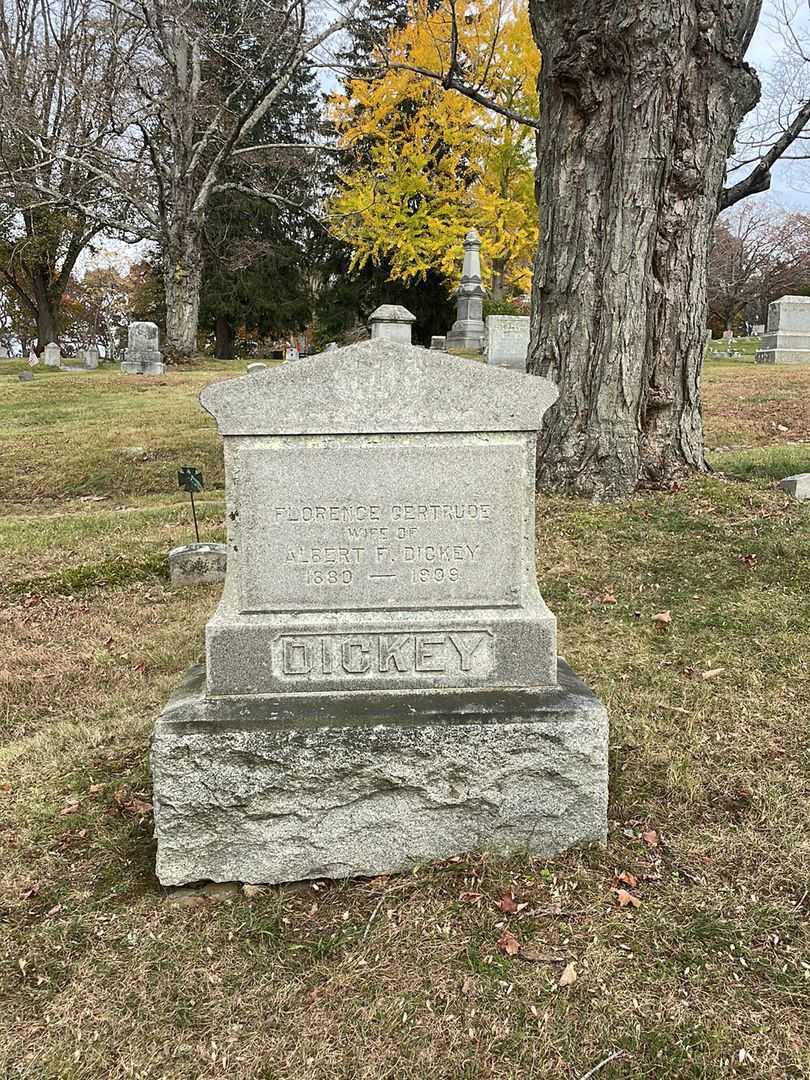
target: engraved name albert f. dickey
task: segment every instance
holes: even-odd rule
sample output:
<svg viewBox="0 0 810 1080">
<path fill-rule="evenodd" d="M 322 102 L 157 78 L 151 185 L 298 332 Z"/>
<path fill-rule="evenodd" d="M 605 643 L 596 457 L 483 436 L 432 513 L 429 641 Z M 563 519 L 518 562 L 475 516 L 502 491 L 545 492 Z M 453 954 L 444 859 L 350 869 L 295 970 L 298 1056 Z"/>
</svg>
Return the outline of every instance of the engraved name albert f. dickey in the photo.
<svg viewBox="0 0 810 1080">
<path fill-rule="evenodd" d="M 224 436 L 229 554 L 226 583 L 220 606 L 206 628 L 207 692 L 213 696 L 384 689 L 544 687 L 557 683 L 556 625 L 537 588 L 534 560 L 534 478 L 537 428 L 558 393 L 549 381 L 402 344 L 377 340 L 208 387 L 200 397 Z"/>
</svg>

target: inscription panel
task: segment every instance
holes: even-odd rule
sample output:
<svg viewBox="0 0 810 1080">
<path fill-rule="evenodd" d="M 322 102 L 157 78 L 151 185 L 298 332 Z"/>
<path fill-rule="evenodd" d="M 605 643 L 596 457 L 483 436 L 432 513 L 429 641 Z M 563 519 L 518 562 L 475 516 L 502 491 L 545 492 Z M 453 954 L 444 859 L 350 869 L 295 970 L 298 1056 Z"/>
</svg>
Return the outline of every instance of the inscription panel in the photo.
<svg viewBox="0 0 810 1080">
<path fill-rule="evenodd" d="M 527 443 L 518 435 L 502 435 L 483 441 L 464 436 L 426 437 L 324 438 L 304 446 L 266 439 L 241 448 L 237 473 L 239 489 L 240 607 L 244 612 L 367 609 L 402 609 L 519 606 L 526 567 L 527 492 L 529 488 Z"/>
</svg>

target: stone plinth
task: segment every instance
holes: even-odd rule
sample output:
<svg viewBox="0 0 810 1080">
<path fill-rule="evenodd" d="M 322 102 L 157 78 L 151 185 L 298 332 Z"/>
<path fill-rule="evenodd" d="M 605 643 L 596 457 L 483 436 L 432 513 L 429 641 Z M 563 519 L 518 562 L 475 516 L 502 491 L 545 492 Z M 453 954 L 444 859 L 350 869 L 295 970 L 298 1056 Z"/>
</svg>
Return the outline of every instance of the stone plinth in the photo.
<svg viewBox="0 0 810 1080">
<path fill-rule="evenodd" d="M 157 325 L 152 322 L 134 322 L 129 325 L 128 332 L 128 345 L 125 353 L 125 357 L 120 366 L 121 371 L 125 373 L 151 375 L 162 375 L 165 371 L 165 366 L 162 360 L 162 356 L 158 349 L 159 338 Z"/>
<path fill-rule="evenodd" d="M 225 579 L 227 564 L 227 545 L 219 543 L 194 543 L 173 548 L 169 554 L 170 581 L 173 586 L 184 586 L 219 582 Z"/>
<path fill-rule="evenodd" d="M 483 350 L 485 327 L 483 320 L 483 302 L 486 295 L 482 285 L 480 262 L 481 239 L 476 230 L 472 228 L 464 240 L 464 257 L 461 282 L 457 295 L 457 318 L 446 337 L 446 346 L 448 350 L 455 350 L 480 354 Z"/>
<path fill-rule="evenodd" d="M 780 482 L 780 486 L 789 494 L 801 501 L 810 499 L 810 473 L 803 473 L 787 477 Z"/>
<path fill-rule="evenodd" d="M 371 340 L 384 339 L 410 345 L 412 340 L 412 325 L 415 321 L 415 316 L 403 306 L 386 304 L 378 307 L 369 317 Z"/>
<path fill-rule="evenodd" d="M 761 347 L 755 357 L 756 362 L 763 364 L 786 363 L 810 363 L 810 297 L 796 296 L 786 296 L 768 306 L 767 330 L 761 339 Z"/>
<path fill-rule="evenodd" d="M 608 720 L 604 707 L 561 661 L 559 683 L 545 690 L 462 693 L 457 691 L 268 697 L 206 697 L 204 670 L 195 668 L 168 704 L 154 731 L 151 756 L 158 841 L 157 873 L 164 886 L 204 879 L 274 883 L 307 878 L 369 876 L 406 870 L 414 864 L 475 849 L 547 856 L 576 844 L 606 841 Z"/>
<path fill-rule="evenodd" d="M 534 483 L 537 428 L 558 393 L 550 382 L 389 341 L 371 340 L 286 366 L 208 386 L 200 396 L 224 438 L 228 564 L 221 602 L 206 628 L 206 670 L 194 673 L 157 721 L 152 756 L 159 879 L 167 885 L 205 878 L 273 882 L 309 877 L 384 873 L 472 848 L 550 854 L 577 842 L 605 840 L 607 721 L 602 707 L 556 658 L 556 621 L 540 594 L 535 573 Z"/>
<path fill-rule="evenodd" d="M 488 363 L 525 372 L 526 369 L 530 330 L 530 320 L 528 316 L 492 315 L 486 318 L 486 344 L 485 351 Z"/>
<path fill-rule="evenodd" d="M 446 351 L 446 335 L 435 335 L 431 337 L 430 345 L 430 349 L 434 351 L 440 351 L 442 352 Z"/>
</svg>

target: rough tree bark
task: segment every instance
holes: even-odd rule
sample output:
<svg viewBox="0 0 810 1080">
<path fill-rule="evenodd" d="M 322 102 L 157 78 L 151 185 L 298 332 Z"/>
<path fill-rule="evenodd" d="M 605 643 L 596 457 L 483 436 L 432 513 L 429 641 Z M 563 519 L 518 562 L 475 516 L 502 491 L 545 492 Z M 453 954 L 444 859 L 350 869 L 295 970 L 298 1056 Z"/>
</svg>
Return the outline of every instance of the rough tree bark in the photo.
<svg viewBox="0 0 810 1080">
<path fill-rule="evenodd" d="M 58 319 L 62 296 L 62 290 L 55 291 L 52 287 L 50 267 L 46 266 L 32 268 L 31 275 L 31 290 L 34 303 L 37 329 L 37 350 L 40 354 L 47 344 L 58 340 Z"/>
<path fill-rule="evenodd" d="M 667 486 L 688 470 L 705 470 L 699 383 L 705 336 L 707 257 L 727 160 L 739 122 L 759 98 L 759 80 L 742 58 L 759 14 L 759 0 L 529 0 L 533 31 L 544 58 L 540 77 L 541 121 L 538 137 L 538 196 L 541 232 L 535 270 L 529 370 L 559 384 L 560 400 L 547 414 L 539 448 L 538 481 L 546 489 L 563 490 L 601 499 L 622 496 L 641 486 Z"/>
<path fill-rule="evenodd" d="M 217 315 L 215 319 L 215 347 L 214 354 L 217 359 L 232 359 L 234 355 L 234 337 L 235 339 L 234 327 L 230 321 L 223 315 Z"/>
<path fill-rule="evenodd" d="M 199 316 L 202 269 L 202 244 L 201 229 L 178 214 L 169 230 L 164 246 L 165 257 L 164 282 L 166 305 L 166 351 L 170 359 L 189 357 L 195 353 Z"/>
</svg>

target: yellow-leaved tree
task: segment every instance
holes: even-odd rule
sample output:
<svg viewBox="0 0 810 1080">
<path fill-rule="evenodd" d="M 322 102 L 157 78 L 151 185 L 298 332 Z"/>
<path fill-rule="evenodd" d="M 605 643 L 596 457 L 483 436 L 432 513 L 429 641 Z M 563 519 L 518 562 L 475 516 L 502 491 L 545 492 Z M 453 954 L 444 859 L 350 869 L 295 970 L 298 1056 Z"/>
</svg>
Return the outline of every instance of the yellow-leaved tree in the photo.
<svg viewBox="0 0 810 1080">
<path fill-rule="evenodd" d="M 417 69 L 446 70 L 454 54 L 468 84 L 478 85 L 488 98 L 516 113 L 536 117 L 540 56 L 533 41 L 526 11 L 511 0 L 478 0 L 457 23 L 457 41 L 453 39 L 453 19 L 448 0 L 410 0 L 407 26 L 392 33 L 378 58 L 381 74 L 376 78 L 347 80 L 346 92 L 332 97 L 332 114 L 350 163 L 340 176 L 339 189 L 330 205 L 332 231 L 354 248 L 353 266 L 387 263 L 392 278 L 408 282 L 424 276 L 431 269 L 439 271 L 452 286 L 458 284 L 464 235 L 474 225 L 482 235 L 482 270 L 493 299 L 529 292 L 538 229 L 534 192 L 534 131 L 420 75 Z"/>
</svg>

